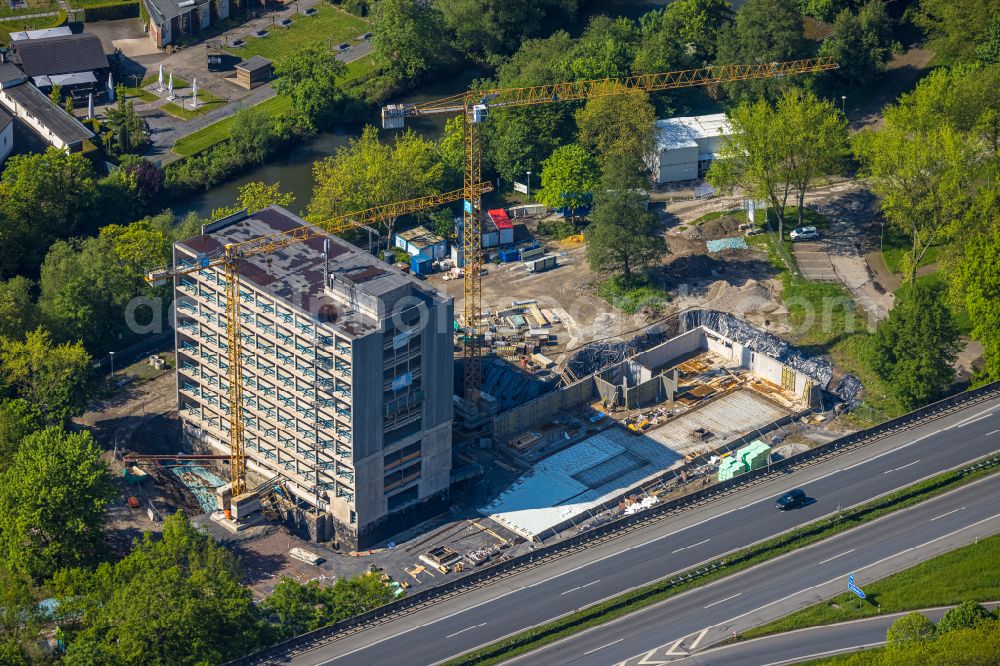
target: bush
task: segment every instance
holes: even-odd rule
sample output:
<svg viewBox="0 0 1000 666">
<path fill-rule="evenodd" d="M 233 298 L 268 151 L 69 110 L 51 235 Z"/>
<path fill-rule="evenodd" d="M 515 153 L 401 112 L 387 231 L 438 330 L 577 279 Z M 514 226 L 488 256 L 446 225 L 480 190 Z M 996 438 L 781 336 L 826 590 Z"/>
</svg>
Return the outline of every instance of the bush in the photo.
<svg viewBox="0 0 1000 666">
<path fill-rule="evenodd" d="M 958 629 L 973 628 L 984 622 L 994 620 L 994 615 L 989 610 L 972 600 L 968 600 L 948 611 L 938 623 L 936 631 L 941 634 Z"/>
<path fill-rule="evenodd" d="M 98 22 L 132 18 L 136 18 L 140 16 L 140 2 L 113 2 L 102 4 L 85 6 L 84 11 L 84 22 Z"/>
<path fill-rule="evenodd" d="M 930 640 L 935 636 L 935 624 L 920 612 L 911 612 L 896 621 L 888 630 L 886 640 L 888 647 L 903 647 Z"/>
<path fill-rule="evenodd" d="M 558 219 L 554 220 L 543 220 L 538 223 L 538 234 L 559 240 L 561 240 L 576 233 L 576 228 L 571 220 L 563 219 Z"/>
</svg>

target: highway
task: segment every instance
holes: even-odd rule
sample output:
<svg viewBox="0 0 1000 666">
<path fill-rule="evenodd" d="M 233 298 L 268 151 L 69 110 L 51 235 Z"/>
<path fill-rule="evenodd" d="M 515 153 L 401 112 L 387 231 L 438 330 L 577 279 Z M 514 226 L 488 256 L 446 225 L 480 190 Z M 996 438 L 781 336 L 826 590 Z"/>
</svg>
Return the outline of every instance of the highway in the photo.
<svg viewBox="0 0 1000 666">
<path fill-rule="evenodd" d="M 990 476 L 935 498 L 902 510 L 708 585 L 681 594 L 612 622 L 535 651 L 510 662 L 535 666 L 622 664 L 626 666 L 675 659 L 698 647 L 710 645 L 737 632 L 785 615 L 796 609 L 847 590 L 848 575 L 855 574 L 855 583 L 864 588 L 864 584 L 985 536 L 1000 532 L 1000 477 Z"/>
<path fill-rule="evenodd" d="M 907 612 L 898 612 L 854 621 L 808 628 L 730 644 L 708 650 L 686 657 L 678 657 L 668 663 L 672 666 L 705 666 L 723 664 L 727 666 L 781 666 L 884 645 L 886 633 L 890 625 Z M 920 610 L 920 612 L 936 623 L 952 606 Z M 986 608 L 995 609 L 998 603 L 985 603 Z M 662 660 L 655 657 L 646 664 L 655 664 Z"/>
<path fill-rule="evenodd" d="M 775 478 L 662 521 L 654 521 L 619 538 L 567 554 L 556 560 L 479 588 L 328 643 L 292 658 L 288 663 L 304 665 L 394 663 L 433 664 L 639 586 L 678 573 L 743 546 L 767 538 L 871 498 L 1000 449 L 1000 398 L 974 405 L 836 457 Z M 776 512 L 772 498 L 793 487 L 803 487 L 816 502 L 791 512 Z M 636 650 L 614 650 L 618 660 L 634 656 Z M 702 620 L 696 630 L 711 623 Z"/>
</svg>

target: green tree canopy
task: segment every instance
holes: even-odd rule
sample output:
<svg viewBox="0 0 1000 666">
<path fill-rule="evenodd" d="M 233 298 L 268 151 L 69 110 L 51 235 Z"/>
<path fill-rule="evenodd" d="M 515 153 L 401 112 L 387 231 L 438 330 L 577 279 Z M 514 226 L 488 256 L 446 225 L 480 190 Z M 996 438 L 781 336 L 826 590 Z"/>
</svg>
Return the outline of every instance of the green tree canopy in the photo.
<svg viewBox="0 0 1000 666">
<path fill-rule="evenodd" d="M 597 16 L 590 21 L 582 36 L 577 40 L 569 53 L 565 55 L 565 69 L 572 80 L 583 80 L 626 76 L 630 73 L 640 38 L 639 30 L 631 20 L 621 17 L 613 19 L 605 16 Z"/>
<path fill-rule="evenodd" d="M 104 554 L 103 530 L 107 506 L 116 494 L 107 466 L 100 458 L 100 451 L 87 432 L 68 432 L 59 427 L 50 427 L 29 435 L 23 439 L 10 467 L 0 475 L 0 552 L 8 566 L 37 580 L 48 578 L 63 567 L 93 565 Z"/>
<path fill-rule="evenodd" d="M 331 217 L 367 209 L 376 206 L 434 194 L 441 191 L 444 173 L 437 146 L 410 130 L 397 134 L 391 144 L 381 142 L 374 127 L 366 126 L 361 136 L 338 150 L 335 155 L 315 163 L 313 170 L 316 184 L 313 197 L 308 207 L 310 221 L 319 224 Z M 396 217 L 380 221 L 387 233 L 387 247 L 391 247 Z"/>
<path fill-rule="evenodd" d="M 211 219 L 217 220 L 244 210 L 251 214 L 273 205 L 278 205 L 286 208 L 294 203 L 295 198 L 294 194 L 282 192 L 279 181 L 269 185 L 259 181 L 255 181 L 244 184 L 240 188 L 236 203 L 232 206 L 216 208 L 211 215 Z"/>
<path fill-rule="evenodd" d="M 0 255 L 0 278 L 21 274 L 33 275 L 52 241 L 86 231 L 93 217 L 93 205 L 97 192 L 94 172 L 90 161 L 79 153 L 69 153 L 50 147 L 45 152 L 10 156 L 0 177 L 0 246 L 8 249 Z"/>
<path fill-rule="evenodd" d="M 965 629 L 974 628 L 983 623 L 993 621 L 997 618 L 993 613 L 975 601 L 968 600 L 946 612 L 937 625 L 936 630 L 938 634 L 942 634 L 959 629 Z"/>
<path fill-rule="evenodd" d="M 911 612 L 895 621 L 887 632 L 886 642 L 889 647 L 905 647 L 912 644 L 930 640 L 934 638 L 935 627 L 934 623 L 920 612 Z"/>
<path fill-rule="evenodd" d="M 0 561 L 0 664 L 12 666 L 32 663 L 29 656 L 33 648 L 31 644 L 36 638 L 42 621 L 30 578 L 24 574 L 12 570 L 6 562 Z"/>
<path fill-rule="evenodd" d="M 40 409 L 23 399 L 7 399 L 0 402 L 0 472 L 6 470 L 12 463 L 23 439 L 42 428 L 43 420 Z"/>
<path fill-rule="evenodd" d="M 38 317 L 37 310 L 32 298 L 33 282 L 24 276 L 15 276 L 8 280 L 0 282 L 0 338 L 8 338 L 17 339 L 22 337 L 27 330 L 31 330 L 36 326 Z"/>
<path fill-rule="evenodd" d="M 455 42 L 460 49 L 473 56 L 505 55 L 515 52 L 523 39 L 538 36 L 546 24 L 546 18 L 556 19 L 561 23 L 569 23 L 574 20 L 579 0 L 537 0 L 530 2 L 519 0 L 436 0 L 435 5 L 441 9 L 447 26 L 454 35 Z"/>
<path fill-rule="evenodd" d="M 727 0 L 676 0 L 660 10 L 655 10 L 644 15 L 640 19 L 642 38 L 635 64 L 636 71 L 644 72 L 660 72 L 689 67 L 699 67 L 714 60 L 721 28 L 733 18 L 732 6 Z"/>
<path fill-rule="evenodd" d="M 71 416 L 82 413 L 87 396 L 91 358 L 80 343 L 55 345 L 46 331 L 40 328 L 27 334 L 24 341 L 10 340 L 0 340 L 0 377 L 15 389 L 17 394 L 42 411 L 46 421 L 59 423 Z"/>
<path fill-rule="evenodd" d="M 575 221 L 575 210 L 589 202 L 598 183 L 598 171 L 594 158 L 584 149 L 574 143 L 556 149 L 542 165 L 541 186 L 537 193 L 537 197 L 540 202 L 551 207 L 566 207 L 571 210 Z"/>
<path fill-rule="evenodd" d="M 645 195 L 631 190 L 616 189 L 600 192 L 595 198 L 595 204 L 586 233 L 587 243 L 587 258 L 593 270 L 621 276 L 626 289 L 632 287 L 638 274 L 663 257 L 666 251 L 666 246 L 654 213 L 647 212 Z"/>
<path fill-rule="evenodd" d="M 576 121 L 579 129 L 578 143 L 596 156 L 598 163 L 603 168 L 611 160 L 620 155 L 641 170 L 646 158 L 654 152 L 656 113 L 645 92 L 617 96 L 599 97 L 588 100 L 585 106 L 576 112 Z"/>
<path fill-rule="evenodd" d="M 915 23 L 926 31 L 930 39 L 928 47 L 946 62 L 969 62 L 974 59 L 977 47 L 987 41 L 993 19 L 1000 14 L 1000 0 L 920 0 L 914 19 Z"/>
<path fill-rule="evenodd" d="M 871 83 L 883 72 L 892 54 L 892 25 L 883 0 L 871 0 L 860 8 L 857 15 L 846 8 L 838 14 L 834 23 L 833 35 L 821 44 L 820 55 L 832 57 L 839 67 L 828 74 L 831 89 L 838 90 L 851 86 L 861 86 Z"/>
<path fill-rule="evenodd" d="M 69 665 L 97 663 L 118 666 L 142 663 L 160 666 L 218 664 L 248 653 L 260 647 L 263 629 L 249 589 L 243 585 L 236 558 L 207 534 L 191 525 L 181 512 L 166 519 L 161 539 L 147 533 L 128 556 L 113 564 L 103 564 L 94 571 L 75 569 L 59 573 L 52 584 L 65 612 L 78 614 L 78 622 L 67 627 L 68 647 L 64 661 Z"/>
<path fill-rule="evenodd" d="M 346 97 L 337 81 L 346 72 L 346 65 L 335 58 L 333 53 L 323 42 L 315 42 L 299 48 L 275 64 L 275 75 L 279 78 L 272 84 L 276 92 L 290 99 L 293 109 L 306 117 L 317 127 L 327 127 L 338 119 L 343 110 Z"/>
<path fill-rule="evenodd" d="M 954 378 L 953 363 L 957 357 L 959 337 L 951 312 L 946 306 L 940 289 L 915 283 L 901 291 L 893 308 L 879 326 L 870 342 L 867 354 L 868 365 L 883 379 L 907 410 L 913 409 L 933 401 L 943 395 Z"/>
<path fill-rule="evenodd" d="M 810 48 L 803 35 L 803 25 L 801 15 L 792 0 L 748 0 L 736 14 L 735 20 L 720 31 L 717 52 L 717 62 L 721 64 L 750 63 L 762 63 L 793 60 L 807 56 Z M 764 97 L 777 97 L 778 93 L 789 86 L 787 80 L 763 79 L 727 84 L 726 88 L 730 95 L 739 100 L 755 100 Z"/>
<path fill-rule="evenodd" d="M 447 40 L 442 37 L 447 34 L 443 13 L 431 3 L 418 0 L 381 0 L 375 5 L 372 20 L 372 54 L 374 67 L 395 82 L 415 82 L 428 72 L 436 71 L 445 63 L 453 60 Z"/>
<path fill-rule="evenodd" d="M 1000 233 L 995 224 L 990 230 L 973 235 L 963 246 L 956 268 L 952 273 L 952 285 L 969 315 L 972 325 L 972 336 L 982 343 L 984 362 L 976 377 L 976 382 L 982 384 L 1000 380 Z"/>
</svg>

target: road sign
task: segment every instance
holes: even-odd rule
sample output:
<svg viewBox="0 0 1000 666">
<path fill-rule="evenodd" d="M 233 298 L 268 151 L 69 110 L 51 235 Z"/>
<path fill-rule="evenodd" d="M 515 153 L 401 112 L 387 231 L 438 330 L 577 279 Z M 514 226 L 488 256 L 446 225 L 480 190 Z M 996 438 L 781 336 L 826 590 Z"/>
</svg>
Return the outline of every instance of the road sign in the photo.
<svg viewBox="0 0 1000 666">
<path fill-rule="evenodd" d="M 849 575 L 848 589 L 855 594 L 861 599 L 866 599 L 865 593 L 858 587 L 854 583 L 854 574 Z"/>
</svg>

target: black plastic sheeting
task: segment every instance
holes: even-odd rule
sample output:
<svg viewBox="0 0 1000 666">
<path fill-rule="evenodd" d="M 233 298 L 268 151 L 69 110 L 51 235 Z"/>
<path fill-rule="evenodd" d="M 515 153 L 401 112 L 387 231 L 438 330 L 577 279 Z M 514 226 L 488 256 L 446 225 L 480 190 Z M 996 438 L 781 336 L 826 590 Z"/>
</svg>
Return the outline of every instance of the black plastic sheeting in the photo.
<svg viewBox="0 0 1000 666">
<path fill-rule="evenodd" d="M 598 342 L 592 343 L 582 348 L 571 357 L 567 364 L 570 371 L 579 379 L 595 373 L 609 366 L 623 361 L 637 353 L 644 351 L 663 343 L 671 337 L 664 331 L 651 328 L 625 342 Z"/>
</svg>

